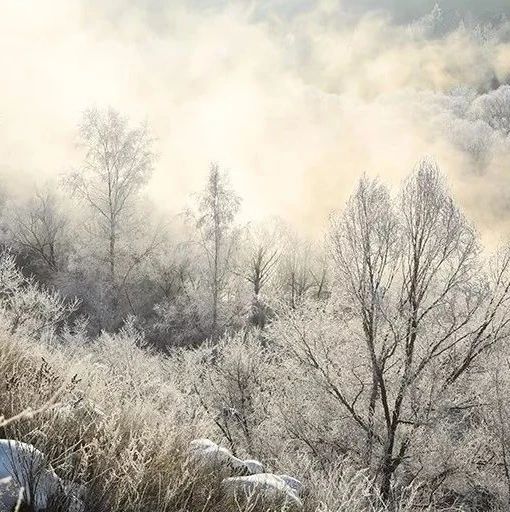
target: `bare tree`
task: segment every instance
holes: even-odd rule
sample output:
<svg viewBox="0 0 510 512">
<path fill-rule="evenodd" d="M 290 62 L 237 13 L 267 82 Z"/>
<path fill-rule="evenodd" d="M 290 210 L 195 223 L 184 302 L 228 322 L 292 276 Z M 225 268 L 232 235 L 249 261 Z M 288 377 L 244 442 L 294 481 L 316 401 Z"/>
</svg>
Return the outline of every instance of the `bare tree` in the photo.
<svg viewBox="0 0 510 512">
<path fill-rule="evenodd" d="M 238 274 L 244 278 L 249 284 L 251 297 L 251 309 L 250 320 L 252 324 L 260 328 L 264 328 L 267 320 L 267 316 L 266 307 L 261 298 L 261 294 L 267 287 L 273 279 L 277 271 L 281 248 L 281 236 L 276 226 L 271 229 L 265 229 L 260 226 L 249 226 L 246 233 L 246 238 L 243 244 L 245 254 L 242 260 Z"/>
<path fill-rule="evenodd" d="M 247 270 L 246 279 L 253 285 L 253 292 L 255 297 L 259 296 L 262 290 L 274 273 L 278 260 L 278 249 L 274 247 L 271 247 L 271 240 L 262 241 L 256 242 L 253 248 L 249 262 L 249 266 Z"/>
<path fill-rule="evenodd" d="M 227 175 L 221 172 L 217 164 L 211 164 L 207 185 L 199 197 L 198 213 L 195 219 L 195 224 L 199 234 L 199 243 L 206 258 L 206 280 L 211 298 L 210 306 L 211 318 L 211 333 L 214 339 L 218 334 L 220 304 L 232 273 L 238 232 L 235 228 L 234 222 L 240 206 L 240 199 L 230 187 Z"/>
<path fill-rule="evenodd" d="M 292 232 L 289 229 L 285 235 L 280 258 L 278 271 L 279 291 L 282 295 L 284 299 L 293 309 L 299 306 L 303 300 L 311 295 L 315 286 L 320 283 L 321 277 L 320 278 L 321 270 L 314 275 L 313 268 L 315 261 L 315 256 L 312 244 L 308 241 L 302 239 Z"/>
<path fill-rule="evenodd" d="M 489 408 L 490 418 L 487 422 L 493 431 L 494 441 L 494 446 L 500 448 L 500 458 L 503 468 L 504 479 L 506 484 L 507 506 L 510 506 L 510 456 L 509 452 L 510 444 L 510 436 L 508 430 L 508 423 L 509 415 L 507 394 L 502 391 L 508 391 L 508 370 L 510 370 L 510 361 L 507 359 L 502 366 L 502 360 L 497 361 L 492 370 L 491 381 L 492 386 L 495 392 L 495 399 Z M 501 370 L 503 365 L 503 373 Z"/>
<path fill-rule="evenodd" d="M 57 271 L 62 269 L 66 261 L 70 243 L 68 237 L 68 220 L 61 207 L 55 194 L 49 190 L 36 192 L 34 197 L 21 206 L 12 206 L 10 217 L 8 221 L 11 239 L 22 249 L 30 253 L 39 259 L 53 271 Z"/>
<path fill-rule="evenodd" d="M 85 111 L 80 127 L 81 143 L 85 151 L 85 159 L 81 168 L 68 176 L 67 182 L 73 192 L 89 206 L 94 215 L 96 234 L 106 242 L 106 259 L 111 280 L 115 282 L 117 275 L 116 264 L 119 238 L 132 219 L 135 201 L 140 190 L 147 182 L 153 169 L 154 155 L 151 141 L 146 124 L 130 129 L 127 119 L 111 108 L 104 111 L 93 109 Z"/>
<path fill-rule="evenodd" d="M 486 266 L 480 256 L 477 234 L 454 204 L 436 166 L 424 160 L 404 184 L 398 202 L 393 202 L 386 188 L 378 182 L 363 178 L 342 215 L 334 219 L 331 237 L 338 282 L 341 288 L 339 296 L 343 320 L 353 351 L 360 352 L 361 364 L 353 368 L 349 380 L 332 359 L 332 348 L 323 340 L 310 343 L 310 329 L 296 329 L 299 335 L 290 349 L 316 374 L 330 394 L 337 400 L 366 438 L 365 459 L 380 482 L 382 496 L 390 502 L 393 475 L 406 458 L 411 442 L 418 431 L 428 428 L 450 409 L 443 404 L 456 384 L 473 366 L 480 355 L 497 342 L 508 337 L 510 286 L 510 252 L 506 251 Z"/>
</svg>

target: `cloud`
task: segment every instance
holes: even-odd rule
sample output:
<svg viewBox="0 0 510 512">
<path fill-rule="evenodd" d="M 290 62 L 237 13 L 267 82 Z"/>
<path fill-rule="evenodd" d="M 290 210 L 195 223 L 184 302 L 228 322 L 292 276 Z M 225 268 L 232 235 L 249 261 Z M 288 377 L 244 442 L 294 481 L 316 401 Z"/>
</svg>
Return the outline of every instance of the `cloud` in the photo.
<svg viewBox="0 0 510 512">
<path fill-rule="evenodd" d="M 244 198 L 244 216 L 253 219 L 276 214 L 312 234 L 323 226 L 331 209 L 341 206 L 361 172 L 376 174 L 395 184 L 425 154 L 434 157 L 449 176 L 458 199 L 483 230 L 495 229 L 505 234 L 510 228 L 502 219 L 508 207 L 503 193 L 508 152 L 505 140 L 485 119 L 470 112 L 478 97 L 505 82 L 510 74 L 509 27 L 503 23 L 493 27 L 464 24 L 452 30 L 436 31 L 430 17 L 409 25 L 395 22 L 389 14 L 366 12 L 353 19 L 349 5 L 329 1 L 296 3 L 280 1 L 274 9 L 266 2 L 148 2 L 144 5 L 117 1 L 54 0 L 45 3 L 32 0 L 7 0 L 2 3 L 0 34 L 3 75 L 0 85 L 0 172 L 17 175 L 16 182 L 43 181 L 79 163 L 75 128 L 83 109 L 91 105 L 112 105 L 136 121 L 147 119 L 156 137 L 159 160 L 147 193 L 163 208 L 175 213 L 185 206 L 189 194 L 202 186 L 211 159 L 231 171 L 233 183 Z"/>
</svg>

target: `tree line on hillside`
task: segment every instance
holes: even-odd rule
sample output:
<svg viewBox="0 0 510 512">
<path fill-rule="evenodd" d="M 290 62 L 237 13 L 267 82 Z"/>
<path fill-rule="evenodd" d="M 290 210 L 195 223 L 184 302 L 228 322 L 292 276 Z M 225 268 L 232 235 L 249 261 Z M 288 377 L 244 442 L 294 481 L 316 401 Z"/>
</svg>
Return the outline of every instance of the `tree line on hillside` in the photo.
<svg viewBox="0 0 510 512">
<path fill-rule="evenodd" d="M 146 125 L 131 126 L 126 118 L 112 109 L 103 110 L 86 110 L 79 126 L 80 144 L 84 159 L 76 169 L 64 176 L 58 188 L 37 190 L 27 201 L 3 196 L 1 207 L 2 243 L 13 253 L 26 274 L 65 297 L 78 298 L 81 304 L 75 316 L 87 319 L 90 334 L 118 330 L 129 317 L 136 317 L 149 342 L 163 350 L 182 345 L 195 345 L 209 339 L 216 339 L 224 332 L 251 325 L 263 328 L 271 314 L 271 303 L 283 301 L 295 307 L 305 296 L 327 297 L 327 269 L 320 249 L 295 233 L 281 221 L 273 220 L 263 225 L 241 225 L 238 218 L 241 201 L 231 187 L 228 175 L 212 163 L 204 188 L 196 196 L 193 208 L 167 221 L 161 221 L 154 206 L 143 196 L 143 189 L 150 178 L 156 161 L 152 138 Z"/>
<path fill-rule="evenodd" d="M 243 227 L 236 219 L 241 202 L 217 165 L 211 166 L 207 182 L 191 211 L 184 213 L 179 230 L 154 222 L 140 195 L 155 163 L 147 127 L 132 128 L 116 111 L 86 111 L 80 130 L 85 156 L 82 165 L 64 180 L 61 196 L 45 191 L 19 205 L 6 200 L 2 215 L 5 249 L 0 258 L 0 320 L 9 332 L 33 338 L 54 336 L 70 344 L 91 341 L 91 350 L 121 351 L 147 344 L 173 354 L 154 365 L 164 382 L 167 367 L 179 379 L 171 384 L 184 395 L 183 415 L 203 411 L 231 448 L 268 459 L 275 458 L 271 439 L 282 439 L 281 452 L 304 463 L 295 473 L 300 476 L 312 468 L 326 478 L 341 478 L 347 466 L 365 472 L 384 503 L 395 503 L 410 489 L 417 489 L 424 509 L 440 500 L 472 499 L 484 504 L 469 510 L 493 510 L 496 503 L 510 503 L 510 439 L 506 427 L 510 411 L 504 397 L 510 391 L 508 339 L 510 335 L 510 248 L 505 246 L 490 254 L 482 247 L 478 232 L 458 208 L 436 163 L 423 159 L 394 192 L 380 181 L 363 175 L 343 208 L 331 217 L 328 234 L 321 248 L 299 239 L 279 223 Z M 81 208 L 66 208 L 66 191 L 70 191 Z"/>
</svg>

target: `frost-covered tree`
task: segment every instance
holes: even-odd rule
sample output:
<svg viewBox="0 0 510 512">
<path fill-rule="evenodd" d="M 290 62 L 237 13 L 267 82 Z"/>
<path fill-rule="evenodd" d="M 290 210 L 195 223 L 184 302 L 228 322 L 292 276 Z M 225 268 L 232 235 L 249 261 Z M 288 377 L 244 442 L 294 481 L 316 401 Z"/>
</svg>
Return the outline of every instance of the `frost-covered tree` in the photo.
<svg viewBox="0 0 510 512">
<path fill-rule="evenodd" d="M 284 233 L 282 239 L 282 244 L 278 267 L 275 294 L 294 309 L 308 298 L 316 298 L 321 299 L 327 295 L 327 263 L 319 248 L 308 240 L 299 236 L 288 228 Z"/>
<path fill-rule="evenodd" d="M 346 297 L 355 322 L 359 324 L 372 379 L 367 385 L 369 392 L 368 407 L 361 417 L 353 406 L 350 413 L 366 431 L 369 457 L 374 443 L 379 443 L 382 450 L 379 470 L 383 497 L 389 498 L 392 476 L 404 459 L 415 431 L 434 419 L 438 412 L 436 408 L 443 398 L 469 369 L 480 354 L 498 341 L 507 337 L 510 318 L 506 306 L 510 296 L 509 254 L 505 253 L 485 275 L 481 272 L 484 263 L 480 260 L 477 234 L 454 203 L 436 166 L 424 160 L 404 184 L 398 204 L 393 206 L 387 191 L 382 185 L 364 178 L 333 229 L 332 236 L 336 266 L 339 277 L 345 285 Z"/>
<path fill-rule="evenodd" d="M 482 354 L 509 335 L 510 252 L 505 250 L 489 261 L 482 259 L 477 234 L 454 203 L 437 167 L 424 160 L 404 183 L 399 198 L 393 199 L 384 184 L 363 177 L 342 214 L 335 218 L 332 226 L 331 239 L 337 283 L 334 290 L 334 298 L 326 309 L 312 306 L 312 313 L 304 315 L 298 310 L 275 328 L 287 348 L 290 357 L 298 361 L 310 382 L 314 382 L 336 403 L 344 418 L 351 418 L 338 434 L 340 440 L 348 429 L 364 442 L 352 443 L 350 448 L 361 464 L 369 466 L 386 500 L 390 500 L 395 472 L 404 470 L 414 477 L 420 470 L 420 456 L 408 459 L 418 440 L 423 438 L 458 405 L 456 391 L 470 374 Z"/>
<path fill-rule="evenodd" d="M 48 189 L 41 191 L 36 191 L 35 196 L 24 203 L 11 205 L 7 222 L 10 238 L 19 249 L 41 262 L 52 271 L 61 271 L 65 266 L 70 248 L 69 220 L 56 194 Z"/>
<path fill-rule="evenodd" d="M 195 227 L 197 232 L 197 242 L 205 261 L 203 276 L 209 295 L 208 306 L 210 318 L 210 333 L 213 338 L 217 337 L 219 333 L 222 313 L 225 313 L 225 302 L 228 302 L 228 295 L 232 278 L 238 238 L 238 231 L 235 221 L 240 205 L 240 199 L 231 188 L 227 174 L 221 171 L 217 164 L 211 164 L 207 184 L 199 196 L 197 212 L 194 216 Z"/>
<path fill-rule="evenodd" d="M 275 279 L 277 272 L 281 249 L 282 239 L 280 225 L 251 225 L 246 228 L 241 246 L 242 256 L 239 262 L 238 275 L 242 277 L 248 285 L 251 304 L 249 317 L 250 323 L 260 328 L 264 327 L 267 321 L 268 307 L 266 297 L 266 293 Z"/>
<path fill-rule="evenodd" d="M 197 248 L 184 243 L 168 244 L 162 247 L 161 253 L 151 255 L 150 262 L 150 271 L 152 291 L 156 298 L 152 313 L 148 320 L 148 334 L 155 345 L 165 350 L 171 347 L 187 345 L 195 345 L 207 338 L 207 328 L 201 315 L 205 293 L 200 284 L 200 276 L 196 263 L 199 258 Z"/>
<path fill-rule="evenodd" d="M 99 241 L 103 258 L 107 265 L 111 281 L 115 282 L 118 276 L 117 264 L 120 239 L 129 235 L 134 236 L 133 222 L 135 217 L 136 200 L 141 189 L 147 182 L 153 170 L 154 156 L 152 149 L 152 141 L 146 125 L 131 128 L 126 118 L 112 108 L 102 111 L 94 108 L 85 111 L 80 127 L 80 141 L 85 153 L 84 163 L 67 177 L 67 183 L 75 195 L 84 201 L 92 213 L 92 222 L 87 230 L 94 239 Z"/>
<path fill-rule="evenodd" d="M 510 134 L 510 86 L 503 85 L 495 90 L 479 96 L 473 103 L 471 111 L 472 116 L 483 121 L 493 129 L 507 138 Z"/>
</svg>

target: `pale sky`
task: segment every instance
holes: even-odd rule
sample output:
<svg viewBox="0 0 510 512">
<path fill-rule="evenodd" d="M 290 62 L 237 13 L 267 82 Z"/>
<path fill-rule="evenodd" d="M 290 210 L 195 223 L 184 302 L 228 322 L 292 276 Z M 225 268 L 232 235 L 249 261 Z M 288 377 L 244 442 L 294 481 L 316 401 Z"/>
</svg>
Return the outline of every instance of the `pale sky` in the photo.
<svg viewBox="0 0 510 512">
<path fill-rule="evenodd" d="M 21 190 L 79 165 L 81 155 L 75 145 L 80 112 L 92 105 L 114 107 L 136 122 L 147 120 L 156 139 L 158 162 L 146 193 L 162 208 L 175 213 L 185 207 L 191 193 L 202 187 L 210 161 L 216 161 L 231 173 L 233 183 L 243 198 L 244 217 L 257 219 L 275 214 L 311 233 L 323 226 L 331 209 L 340 208 L 362 171 L 379 176 L 394 184 L 423 156 L 433 156 L 448 175 L 457 198 L 481 229 L 509 233 L 507 184 L 508 154 L 505 143 L 476 117 L 478 97 L 507 82 L 510 75 L 510 28 L 501 15 L 510 13 L 509 0 L 474 1 L 449 0 L 441 3 L 441 20 L 430 14 L 436 2 L 425 0 L 321 0 L 193 0 L 185 2 L 154 0 L 3 0 L 0 5 L 0 50 L 2 69 L 0 84 L 0 171 L 6 185 Z"/>
</svg>

